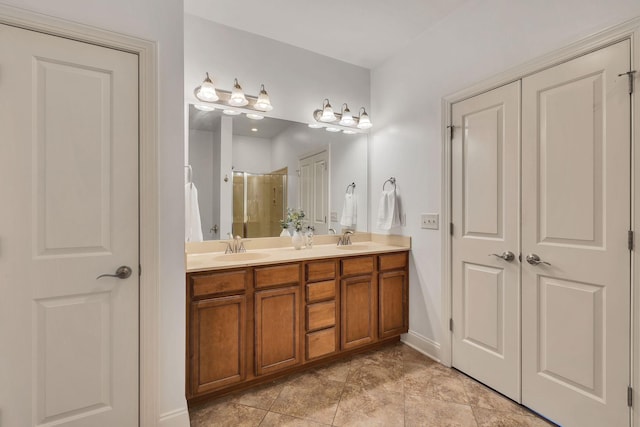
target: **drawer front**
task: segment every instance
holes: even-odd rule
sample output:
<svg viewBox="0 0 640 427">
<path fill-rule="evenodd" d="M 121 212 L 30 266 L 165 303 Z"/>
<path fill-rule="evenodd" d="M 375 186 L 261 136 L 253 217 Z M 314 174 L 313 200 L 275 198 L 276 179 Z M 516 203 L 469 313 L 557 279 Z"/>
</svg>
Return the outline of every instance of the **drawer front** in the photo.
<svg viewBox="0 0 640 427">
<path fill-rule="evenodd" d="M 323 262 L 311 262 L 306 264 L 306 281 L 310 282 L 314 282 L 316 281 L 334 279 L 336 275 L 335 266 L 335 261 L 325 261 Z"/>
<path fill-rule="evenodd" d="M 335 298 L 336 292 L 336 285 L 334 280 L 321 282 L 308 284 L 306 286 L 306 296 L 307 302 L 311 303 L 324 300 L 331 299 Z"/>
<path fill-rule="evenodd" d="M 364 257 L 360 257 L 348 258 L 341 260 L 341 265 L 342 275 L 346 276 L 349 275 L 353 275 L 370 273 L 374 271 L 374 256 L 366 256 Z"/>
<path fill-rule="evenodd" d="M 224 272 L 202 275 L 190 275 L 192 288 L 192 293 L 193 297 L 201 297 L 214 294 L 233 292 L 244 291 L 246 287 L 247 270 Z"/>
<path fill-rule="evenodd" d="M 307 306 L 307 331 L 311 331 L 333 326 L 335 326 L 336 310 L 335 301 L 328 301 L 326 302 L 312 304 Z"/>
<path fill-rule="evenodd" d="M 336 328 L 327 329 L 306 334 L 306 358 L 308 360 L 335 353 L 336 349 Z"/>
<path fill-rule="evenodd" d="M 404 269 L 407 265 L 407 252 L 397 253 L 385 255 L 379 255 L 379 267 L 380 271 L 385 271 L 397 269 Z"/>
<path fill-rule="evenodd" d="M 277 266 L 254 268 L 255 280 L 255 288 L 262 288 L 276 286 L 280 285 L 297 284 L 300 282 L 300 269 L 299 264 L 289 264 L 285 265 L 279 265 Z"/>
</svg>

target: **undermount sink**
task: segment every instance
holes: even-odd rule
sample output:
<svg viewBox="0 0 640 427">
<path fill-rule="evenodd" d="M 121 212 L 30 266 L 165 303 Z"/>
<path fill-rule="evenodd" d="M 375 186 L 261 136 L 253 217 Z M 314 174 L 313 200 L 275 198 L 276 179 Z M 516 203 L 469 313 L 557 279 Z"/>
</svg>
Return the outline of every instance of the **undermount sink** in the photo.
<svg viewBox="0 0 640 427">
<path fill-rule="evenodd" d="M 354 244 L 350 245 L 345 245 L 337 246 L 337 249 L 344 250 L 350 250 L 354 251 L 361 250 L 368 250 L 374 247 L 374 245 L 366 244 Z"/>
<path fill-rule="evenodd" d="M 267 253 L 251 252 L 247 252 L 243 253 L 234 253 L 226 254 L 214 257 L 213 260 L 222 262 L 237 261 L 248 261 L 261 259 L 271 256 Z"/>
</svg>

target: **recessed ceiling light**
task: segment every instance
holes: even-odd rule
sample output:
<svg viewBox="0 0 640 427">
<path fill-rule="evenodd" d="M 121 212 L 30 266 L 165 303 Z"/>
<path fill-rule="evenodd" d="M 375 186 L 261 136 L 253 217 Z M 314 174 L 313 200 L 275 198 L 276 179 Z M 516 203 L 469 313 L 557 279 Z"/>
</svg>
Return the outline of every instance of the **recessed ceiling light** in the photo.
<svg viewBox="0 0 640 427">
<path fill-rule="evenodd" d="M 230 109 L 227 109 L 223 110 L 223 113 L 227 115 L 232 115 L 232 116 L 236 115 L 240 115 L 241 113 L 242 112 Z"/>
<path fill-rule="evenodd" d="M 310 128 L 317 129 L 323 127 L 323 126 L 317 123 L 309 123 L 308 126 Z"/>
<path fill-rule="evenodd" d="M 252 113 L 248 113 L 247 112 L 246 117 L 253 120 L 260 120 L 264 119 L 264 116 Z"/>
<path fill-rule="evenodd" d="M 259 130 L 256 128 L 251 128 L 252 133 L 253 132 L 257 132 Z"/>
</svg>

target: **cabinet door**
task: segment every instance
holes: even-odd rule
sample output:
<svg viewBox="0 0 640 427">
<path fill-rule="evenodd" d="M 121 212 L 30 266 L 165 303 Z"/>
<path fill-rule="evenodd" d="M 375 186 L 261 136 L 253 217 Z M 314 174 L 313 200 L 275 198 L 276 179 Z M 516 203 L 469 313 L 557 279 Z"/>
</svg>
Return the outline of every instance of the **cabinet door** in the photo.
<svg viewBox="0 0 640 427">
<path fill-rule="evenodd" d="M 282 289 L 259 291 L 255 293 L 255 328 L 256 376 L 280 370 L 293 365 L 300 363 L 300 344 L 299 340 L 300 322 L 300 287 L 296 286 Z"/>
<path fill-rule="evenodd" d="M 246 300 L 245 295 L 232 296 L 208 299 L 192 303 L 192 323 L 190 341 L 190 385 L 189 389 L 191 394 L 195 395 L 224 387 L 230 384 L 241 382 L 245 377 L 245 323 L 245 316 Z"/>
<path fill-rule="evenodd" d="M 341 282 L 341 324 L 342 328 L 341 341 L 341 346 L 343 350 L 349 349 L 374 342 L 376 338 L 375 330 L 377 307 L 376 281 L 374 276 L 369 275 L 343 279 Z"/>
<path fill-rule="evenodd" d="M 385 338 L 395 336 L 408 331 L 408 283 L 406 270 L 399 270 L 381 273 L 379 275 L 379 334 L 380 338 Z"/>
</svg>

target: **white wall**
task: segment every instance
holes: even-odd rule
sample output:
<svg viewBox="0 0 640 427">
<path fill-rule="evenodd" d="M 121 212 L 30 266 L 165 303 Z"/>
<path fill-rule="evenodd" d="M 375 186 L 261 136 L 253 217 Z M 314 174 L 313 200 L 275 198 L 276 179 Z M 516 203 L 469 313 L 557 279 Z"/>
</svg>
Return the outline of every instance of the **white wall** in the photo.
<svg viewBox="0 0 640 427">
<path fill-rule="evenodd" d="M 371 183 L 376 186 L 390 176 L 396 176 L 402 189 L 407 222 L 402 232 L 412 236 L 412 258 L 410 275 L 410 328 L 425 348 L 437 351 L 441 336 L 441 246 L 440 231 L 424 230 L 419 227 L 419 213 L 441 212 L 441 101 L 442 97 L 503 71 L 610 26 L 640 15 L 640 2 L 636 0 L 614 0 L 595 2 L 579 0 L 540 0 L 535 2 L 522 0 L 482 0 L 469 2 L 419 37 L 394 57 L 372 71 L 372 111 L 375 115 L 375 124 L 371 146 Z M 375 212 L 377 200 L 373 191 L 370 211 Z"/>
<path fill-rule="evenodd" d="M 354 193 L 357 210 L 357 216 L 356 231 L 368 231 L 368 225 L 368 165 L 367 161 L 368 139 L 367 135 L 339 135 L 341 140 L 332 142 L 331 146 L 329 163 L 330 171 L 330 210 L 337 213 L 337 221 L 330 223 L 329 227 L 334 228 L 338 234 L 342 229 L 340 222 L 344 204 L 346 188 L 351 183 L 357 184 Z"/>
<path fill-rule="evenodd" d="M 255 173 L 269 173 L 274 170 L 271 166 L 271 140 L 266 138 L 250 137 L 237 135 L 233 135 L 232 148 L 232 158 L 233 170 L 237 171 Z"/>
<path fill-rule="evenodd" d="M 351 111 L 357 111 L 360 106 L 370 106 L 370 74 L 368 70 L 276 41 L 227 27 L 190 15 L 185 15 L 185 70 L 184 91 L 186 99 L 195 100 L 193 93 L 194 88 L 201 85 L 207 70 L 218 88 L 229 91 L 232 86 L 234 77 L 238 79 L 246 93 L 257 96 L 260 84 L 264 84 L 275 109 L 268 116 L 306 123 L 313 121 L 312 111 L 321 107 L 324 98 L 329 98 L 334 108 L 339 109 L 343 102 L 348 102 Z"/>
<path fill-rule="evenodd" d="M 158 142 L 160 222 L 159 226 L 160 278 L 160 362 L 160 414 L 178 414 L 177 419 L 184 424 L 184 413 L 179 411 L 187 408 L 184 393 L 184 344 L 185 340 L 184 317 L 184 209 L 182 203 L 175 203 L 184 199 L 183 172 L 183 98 L 183 0 L 112 0 L 108 1 L 66 0 L 49 1 L 35 0 L 2 0 L 6 4 L 104 29 L 158 42 Z"/>
</svg>

